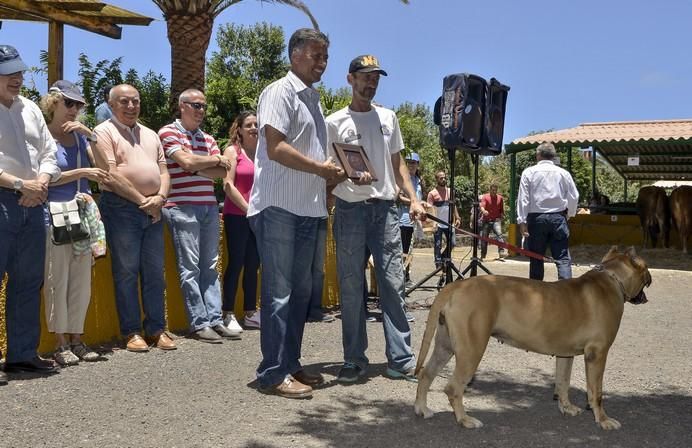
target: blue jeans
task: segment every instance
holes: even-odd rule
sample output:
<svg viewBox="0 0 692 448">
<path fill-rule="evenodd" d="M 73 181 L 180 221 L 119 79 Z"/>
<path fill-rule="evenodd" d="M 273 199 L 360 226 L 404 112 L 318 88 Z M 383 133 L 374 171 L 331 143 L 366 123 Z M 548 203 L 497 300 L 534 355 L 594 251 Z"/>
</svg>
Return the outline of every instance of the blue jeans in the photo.
<svg viewBox="0 0 692 448">
<path fill-rule="evenodd" d="M 322 306 L 322 299 L 324 288 L 324 280 L 325 274 L 324 270 L 326 253 L 327 218 L 324 218 L 319 221 L 318 228 L 317 245 L 315 249 L 315 255 L 312 268 L 312 280 L 313 284 L 311 294 L 308 312 L 308 318 L 320 319 L 323 315 Z"/>
<path fill-rule="evenodd" d="M 221 312 L 222 301 L 219 278 L 216 268 L 218 261 L 219 237 L 219 220 L 218 207 L 214 205 L 180 205 L 163 209 L 163 214 L 171 231 L 176 255 L 177 267 L 186 310 L 191 331 L 196 331 L 206 327 L 213 327 L 222 323 Z"/>
<path fill-rule="evenodd" d="M 19 196 L 10 191 L 0 189 L 0 282 L 6 272 L 9 278 L 7 283 L 5 311 L 7 338 L 7 347 L 6 362 L 11 363 L 28 361 L 36 356 L 40 335 L 40 289 L 43 282 L 43 268 L 45 261 L 45 248 L 46 230 L 44 208 L 39 206 L 29 208 L 18 205 Z"/>
<path fill-rule="evenodd" d="M 263 358 L 258 367 L 256 373 L 260 387 L 264 388 L 276 385 L 283 381 L 286 376 L 302 369 L 300 362 L 302 340 L 312 288 L 313 263 L 318 248 L 319 226 L 323 218 L 298 216 L 278 207 L 269 207 L 248 218 L 257 240 L 262 268 L 260 301 L 261 313 L 261 328 L 260 332 L 261 348 Z"/>
<path fill-rule="evenodd" d="M 101 214 L 111 255 L 113 279 L 121 334 L 125 336 L 142 331 L 142 320 L 139 301 L 138 280 L 141 287 L 142 306 L 145 315 L 143 326 L 147 335 L 154 336 L 165 330 L 164 277 L 164 257 L 163 224 L 161 220 L 153 224 L 150 217 L 140 210 L 137 205 L 111 192 L 102 192 L 100 204 Z"/>
<path fill-rule="evenodd" d="M 241 269 L 243 272 L 244 311 L 255 311 L 257 307 L 257 275 L 260 263 L 256 240 L 255 236 L 250 227 L 247 216 L 227 214 L 224 218 L 225 239 L 228 257 L 227 266 L 224 273 L 223 284 L 223 312 L 233 312 L 235 307 L 235 300 Z"/>
<path fill-rule="evenodd" d="M 411 348 L 411 331 L 405 315 L 404 304 L 404 277 L 402 261 L 402 250 L 397 209 L 393 201 L 377 201 L 373 203 L 358 202 L 350 203 L 337 198 L 334 229 L 337 251 L 337 268 L 341 298 L 343 345 L 345 362 L 356 364 L 363 369 L 367 368 L 369 361 L 365 354 L 367 347 L 366 317 L 363 302 L 364 276 L 366 246 L 372 254 L 383 315 L 383 323 L 388 367 L 401 371 L 407 370 L 415 366 L 415 358 Z"/>
<path fill-rule="evenodd" d="M 528 249 L 541 255 L 545 254 L 547 247 L 550 247 L 551 255 L 555 261 L 556 266 L 559 279 L 572 279 L 571 261 L 568 248 L 569 231 L 566 216 L 561 213 L 530 213 L 527 218 L 527 223 L 529 235 L 528 242 Z M 544 276 L 544 268 L 543 261 L 530 258 L 530 270 L 529 274 L 531 279 L 543 280 Z"/>
<path fill-rule="evenodd" d="M 434 258 L 435 266 L 437 267 L 441 266 L 442 262 L 442 254 L 447 249 L 442 247 L 442 240 L 445 239 L 445 244 L 449 244 L 448 237 L 448 228 L 441 228 L 438 226 L 434 232 Z M 454 235 L 452 234 L 452 246 L 450 247 L 454 247 Z M 452 233 L 455 231 L 452 229 Z"/>
<path fill-rule="evenodd" d="M 502 234 L 501 225 L 501 220 L 499 218 L 492 221 L 483 221 L 481 225 L 481 235 L 485 237 L 489 237 L 491 230 L 494 235 L 494 239 L 500 242 L 505 242 Z M 487 254 L 488 241 L 481 241 L 481 257 L 484 258 Z M 504 249 L 498 246 L 498 253 L 501 254 L 504 252 Z"/>
</svg>

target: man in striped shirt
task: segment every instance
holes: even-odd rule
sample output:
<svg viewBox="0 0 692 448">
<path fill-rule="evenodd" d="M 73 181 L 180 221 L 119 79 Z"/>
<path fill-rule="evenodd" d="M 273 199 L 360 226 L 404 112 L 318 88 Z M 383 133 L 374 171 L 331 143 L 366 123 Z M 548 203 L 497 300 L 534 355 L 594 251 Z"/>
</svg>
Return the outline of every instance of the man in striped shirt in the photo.
<svg viewBox="0 0 692 448">
<path fill-rule="evenodd" d="M 326 201 L 326 181 L 338 177 L 342 172 L 326 154 L 326 128 L 319 100 L 319 93 L 311 86 L 320 80 L 327 64 L 329 42 L 326 35 L 314 29 L 299 29 L 290 37 L 288 49 L 291 68 L 286 76 L 269 85 L 260 96 L 258 105 L 259 139 L 256 157 L 255 175 L 247 214 L 256 237 L 262 267 L 261 290 L 261 349 L 263 358 L 257 369 L 257 378 L 261 390 L 288 398 L 305 398 L 312 395 L 312 387 L 323 382 L 322 375 L 308 374 L 300 364 L 302 338 L 312 289 L 312 264 L 320 247 L 318 233 L 320 221 L 327 216 Z"/>
<path fill-rule="evenodd" d="M 224 178 L 227 170 L 230 166 L 230 161 L 222 156 L 214 138 L 202 131 L 199 127 L 203 120 L 207 106 L 204 94 L 197 89 L 188 89 L 180 94 L 179 105 L 181 118 L 159 130 L 159 135 L 166 157 L 167 165 L 171 180 L 171 191 L 163 211 L 164 217 L 173 235 L 179 276 L 192 337 L 206 343 L 222 343 L 222 337 L 240 340 L 240 333 L 229 329 L 223 325 L 221 310 L 222 303 L 219 278 L 217 271 L 219 236 L 219 218 L 218 205 L 214 193 L 213 178 Z"/>
</svg>

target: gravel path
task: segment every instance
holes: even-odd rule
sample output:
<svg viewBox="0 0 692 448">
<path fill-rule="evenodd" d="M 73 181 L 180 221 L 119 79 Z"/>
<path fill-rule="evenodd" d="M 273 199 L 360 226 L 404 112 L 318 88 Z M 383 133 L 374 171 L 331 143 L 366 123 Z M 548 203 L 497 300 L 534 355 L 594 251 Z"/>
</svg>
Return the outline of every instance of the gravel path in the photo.
<svg viewBox="0 0 692 448">
<path fill-rule="evenodd" d="M 566 446 L 611 447 L 692 447 L 692 313 L 690 309 L 691 271 L 652 270 L 653 284 L 647 292 L 650 302 L 638 307 L 627 305 L 618 337 L 610 352 L 604 383 L 606 411 L 624 425 L 620 431 L 606 432 L 597 427 L 588 411 L 577 417 L 562 417 L 552 399 L 554 359 L 491 342 L 479 369 L 477 379 L 465 397 L 468 412 L 486 423 L 480 430 L 466 430 L 456 425 L 443 389 L 453 363 L 435 380 L 428 404 L 437 414 L 427 421 L 414 415 L 415 384 L 383 378 L 385 363 L 381 323 L 368 324 L 371 366 L 366 383 L 343 387 L 333 381 L 342 360 L 340 322 L 307 324 L 303 350 L 305 366 L 322 371 L 329 382 L 309 400 L 290 400 L 258 393 L 253 382 L 254 370 L 259 360 L 259 332 L 246 330 L 243 339 L 216 346 L 180 338 L 178 351 L 137 354 L 115 349 L 106 353 L 102 362 L 63 369 L 60 374 L 46 378 L 12 374 L 9 385 L 0 387 L 0 447 L 385 447 L 562 447 Z M 576 405 L 585 406 L 583 361 L 576 359 L 570 396 Z M 494 273 L 527 276 L 528 263 L 517 261 L 485 263 Z M 431 251 L 418 249 L 413 263 L 414 280 L 432 269 Z M 418 351 L 427 313 L 425 309 L 415 309 L 414 345 Z M 416 290 L 408 300 L 421 304 L 434 296 L 433 291 Z M 555 278 L 554 266 L 549 268 L 547 280 Z M 575 276 L 584 272 L 588 267 L 575 267 Z"/>
</svg>

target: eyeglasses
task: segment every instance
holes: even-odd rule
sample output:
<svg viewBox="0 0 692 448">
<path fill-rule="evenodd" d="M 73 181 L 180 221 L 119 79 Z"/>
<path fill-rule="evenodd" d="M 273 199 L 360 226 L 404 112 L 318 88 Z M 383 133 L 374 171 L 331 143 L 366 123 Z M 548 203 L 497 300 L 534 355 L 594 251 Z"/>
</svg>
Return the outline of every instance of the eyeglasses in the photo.
<svg viewBox="0 0 692 448">
<path fill-rule="evenodd" d="M 184 103 L 189 105 L 196 110 L 206 110 L 208 107 L 207 103 L 193 102 L 184 101 Z"/>
<path fill-rule="evenodd" d="M 82 109 L 84 106 L 84 104 L 78 101 L 72 100 L 73 99 L 64 98 L 64 104 L 67 109 L 69 109 L 76 106 L 77 108 L 78 109 Z"/>
</svg>

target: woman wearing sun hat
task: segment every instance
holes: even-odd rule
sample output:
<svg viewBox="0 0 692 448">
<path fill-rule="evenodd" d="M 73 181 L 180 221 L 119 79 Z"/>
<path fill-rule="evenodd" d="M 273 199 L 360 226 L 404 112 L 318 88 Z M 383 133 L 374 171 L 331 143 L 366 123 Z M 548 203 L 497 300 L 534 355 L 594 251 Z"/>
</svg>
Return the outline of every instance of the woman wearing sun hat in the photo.
<svg viewBox="0 0 692 448">
<path fill-rule="evenodd" d="M 43 289 L 47 327 L 56 336 L 56 351 L 53 358 L 62 366 L 74 365 L 81 361 L 95 361 L 100 356 L 81 341 L 85 319 L 91 296 L 91 279 L 92 259 L 91 250 L 76 253 L 72 244 L 55 245 L 48 234 L 46 244 L 45 281 Z M 105 183 L 109 176 L 107 172 L 98 168 L 92 168 L 93 160 L 91 145 L 96 143 L 95 133 L 76 119 L 85 104 L 85 100 L 77 86 L 68 81 L 60 80 L 55 82 L 41 101 L 41 107 L 45 115 L 49 130 L 57 145 L 57 162 L 63 174 L 59 180 L 49 185 L 47 202 L 64 202 L 72 200 L 79 193 L 90 193 L 88 180 Z"/>
</svg>

